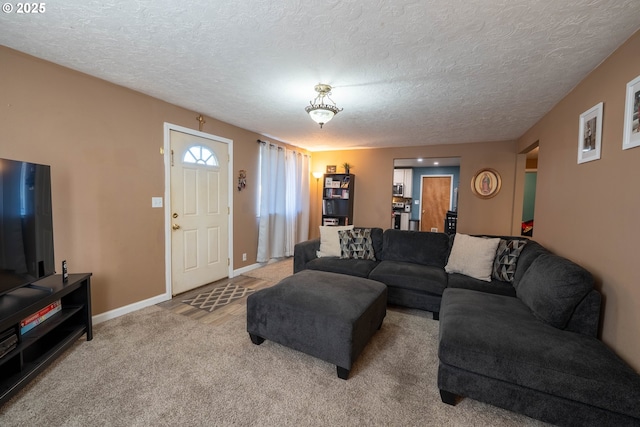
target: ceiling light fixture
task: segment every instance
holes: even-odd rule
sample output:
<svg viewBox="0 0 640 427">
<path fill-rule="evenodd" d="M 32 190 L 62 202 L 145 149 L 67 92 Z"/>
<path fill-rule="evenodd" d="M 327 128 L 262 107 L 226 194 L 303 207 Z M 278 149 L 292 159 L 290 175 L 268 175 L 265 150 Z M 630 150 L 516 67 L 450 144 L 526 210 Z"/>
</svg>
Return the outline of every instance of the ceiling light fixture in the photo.
<svg viewBox="0 0 640 427">
<path fill-rule="evenodd" d="M 326 84 L 317 84 L 314 88 L 318 94 L 314 100 L 309 102 L 311 104 L 304 109 L 314 121 L 319 124 L 321 128 L 343 109 L 337 107 L 334 101 L 330 98 L 332 87 Z M 325 104 L 324 100 L 325 96 L 332 104 Z"/>
</svg>

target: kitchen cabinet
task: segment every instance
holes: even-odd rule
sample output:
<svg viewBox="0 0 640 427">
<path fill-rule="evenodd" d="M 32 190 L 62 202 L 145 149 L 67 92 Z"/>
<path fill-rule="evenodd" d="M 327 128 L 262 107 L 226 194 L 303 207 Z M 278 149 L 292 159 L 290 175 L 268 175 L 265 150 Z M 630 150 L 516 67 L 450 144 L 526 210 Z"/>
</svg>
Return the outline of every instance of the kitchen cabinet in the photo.
<svg viewBox="0 0 640 427">
<path fill-rule="evenodd" d="M 394 177 L 393 184 L 401 184 L 403 189 L 402 197 L 407 198 L 411 198 L 413 193 L 412 189 L 413 179 L 413 170 L 409 168 L 405 168 L 399 169 L 394 169 Z"/>
</svg>

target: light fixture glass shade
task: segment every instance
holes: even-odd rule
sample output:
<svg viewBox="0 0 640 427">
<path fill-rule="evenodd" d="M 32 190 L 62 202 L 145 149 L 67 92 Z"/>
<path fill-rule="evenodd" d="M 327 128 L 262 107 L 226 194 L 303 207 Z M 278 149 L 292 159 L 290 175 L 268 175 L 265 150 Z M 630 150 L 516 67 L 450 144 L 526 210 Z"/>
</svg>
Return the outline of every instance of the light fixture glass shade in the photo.
<svg viewBox="0 0 640 427">
<path fill-rule="evenodd" d="M 321 125 L 325 124 L 331 120 L 335 114 L 334 112 L 328 109 L 324 109 L 320 107 L 313 109 L 309 109 L 308 113 L 312 120 Z"/>
<path fill-rule="evenodd" d="M 312 174 L 315 179 L 319 179 L 324 175 L 320 172 L 313 172 Z"/>
<path fill-rule="evenodd" d="M 331 93 L 331 85 L 319 84 L 313 87 L 318 94 L 314 100 L 309 103 L 311 104 L 304 109 L 314 121 L 319 124 L 322 129 L 324 124 L 330 121 L 338 112 L 342 111 L 342 109 L 337 107 L 333 101 L 329 96 Z M 325 104 L 324 102 L 325 97 L 333 104 Z"/>
</svg>

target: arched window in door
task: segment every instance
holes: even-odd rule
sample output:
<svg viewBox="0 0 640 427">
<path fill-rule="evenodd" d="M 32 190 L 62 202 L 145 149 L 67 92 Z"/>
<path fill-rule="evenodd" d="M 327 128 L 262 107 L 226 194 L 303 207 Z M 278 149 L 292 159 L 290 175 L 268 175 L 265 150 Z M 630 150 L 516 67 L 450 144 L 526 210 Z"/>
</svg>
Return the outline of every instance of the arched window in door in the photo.
<svg viewBox="0 0 640 427">
<path fill-rule="evenodd" d="M 195 146 L 191 146 L 185 153 L 183 157 L 183 162 L 188 163 L 204 165 L 211 166 L 219 166 L 219 162 L 217 158 L 213 152 L 208 148 L 204 146 L 199 145 Z"/>
</svg>

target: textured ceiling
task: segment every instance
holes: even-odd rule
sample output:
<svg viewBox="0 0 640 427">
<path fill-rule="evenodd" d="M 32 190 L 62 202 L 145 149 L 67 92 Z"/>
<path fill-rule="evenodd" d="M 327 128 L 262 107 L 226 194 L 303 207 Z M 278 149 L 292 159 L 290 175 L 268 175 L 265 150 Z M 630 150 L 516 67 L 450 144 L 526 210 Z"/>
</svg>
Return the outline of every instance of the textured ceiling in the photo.
<svg viewBox="0 0 640 427">
<path fill-rule="evenodd" d="M 614 50 L 640 28 L 640 0 L 399 0 L 309 1 L 303 0 L 191 1 L 159 0 L 69 0 L 47 3 L 44 14 L 0 13 L 0 44 L 75 69 L 270 137 L 313 150 L 365 147 L 385 147 L 516 139 L 538 120 Z M 334 85 L 332 99 L 344 110 L 321 130 L 303 110 L 315 94 L 312 87 L 319 82 Z"/>
</svg>

